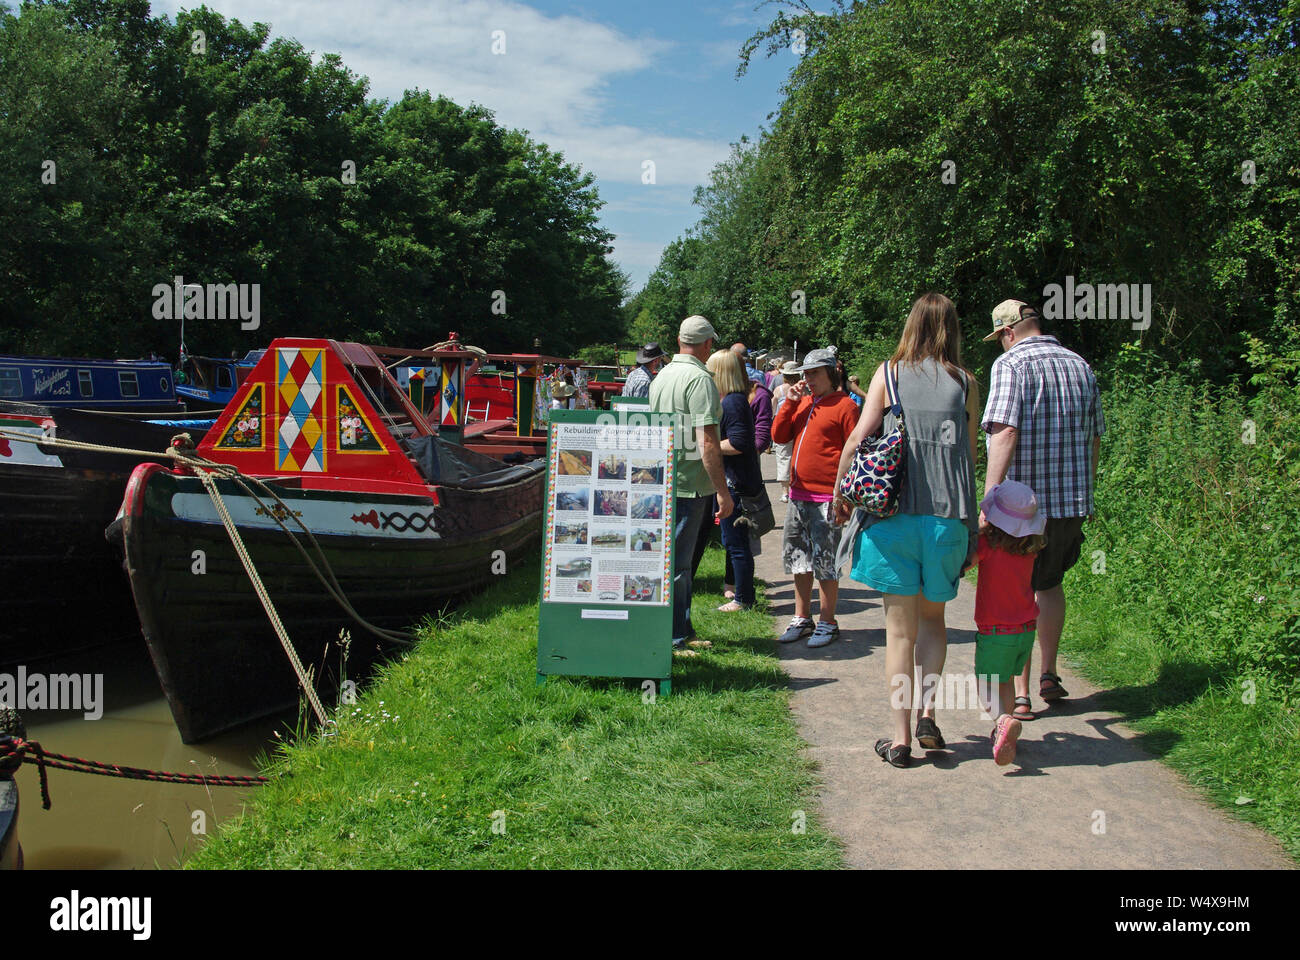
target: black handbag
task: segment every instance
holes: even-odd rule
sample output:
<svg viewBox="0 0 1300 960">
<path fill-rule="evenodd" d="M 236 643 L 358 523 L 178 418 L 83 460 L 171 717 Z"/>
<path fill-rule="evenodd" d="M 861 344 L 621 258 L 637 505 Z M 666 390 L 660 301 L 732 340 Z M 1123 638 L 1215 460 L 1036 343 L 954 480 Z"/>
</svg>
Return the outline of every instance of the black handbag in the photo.
<svg viewBox="0 0 1300 960">
<path fill-rule="evenodd" d="M 751 539 L 759 538 L 775 528 L 776 522 L 773 508 L 767 492 L 764 487 L 756 496 L 738 496 L 738 504 L 742 516 L 735 521 L 737 525 L 744 525 L 748 527 L 748 532 Z"/>
</svg>

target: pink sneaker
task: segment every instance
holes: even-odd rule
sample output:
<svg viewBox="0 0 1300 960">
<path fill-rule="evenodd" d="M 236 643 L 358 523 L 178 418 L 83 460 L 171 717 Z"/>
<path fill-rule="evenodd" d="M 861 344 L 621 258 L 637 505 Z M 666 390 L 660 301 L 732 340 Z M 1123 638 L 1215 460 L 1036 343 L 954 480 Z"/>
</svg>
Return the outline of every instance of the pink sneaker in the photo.
<svg viewBox="0 0 1300 960">
<path fill-rule="evenodd" d="M 997 765 L 1008 765 L 1015 760 L 1018 738 L 1022 729 L 1021 722 L 1009 714 L 1002 714 L 997 718 L 996 725 L 991 735 L 993 742 L 993 756 Z"/>
</svg>

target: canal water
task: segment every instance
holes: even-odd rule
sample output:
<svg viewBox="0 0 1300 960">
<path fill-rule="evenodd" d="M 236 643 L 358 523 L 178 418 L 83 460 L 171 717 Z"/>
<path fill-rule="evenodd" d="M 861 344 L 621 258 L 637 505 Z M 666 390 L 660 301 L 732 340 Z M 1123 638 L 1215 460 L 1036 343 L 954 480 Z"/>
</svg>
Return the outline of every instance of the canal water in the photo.
<svg viewBox="0 0 1300 960">
<path fill-rule="evenodd" d="M 124 779 L 51 769 L 47 773 L 53 808 L 43 811 L 37 767 L 25 763 L 17 775 L 21 804 L 19 832 L 27 869 L 168 869 L 178 867 L 223 820 L 238 814 L 257 788 L 206 787 Z M 142 636 L 87 651 L 27 665 L 28 672 L 103 674 L 103 716 L 86 720 L 82 712 L 31 710 L 21 712 L 31 740 L 39 741 L 46 750 L 97 761 L 158 770 L 216 775 L 257 775 L 256 757 L 275 752 L 277 731 L 286 737 L 297 719 L 293 714 L 267 718 L 198 745 L 182 744 Z"/>
</svg>

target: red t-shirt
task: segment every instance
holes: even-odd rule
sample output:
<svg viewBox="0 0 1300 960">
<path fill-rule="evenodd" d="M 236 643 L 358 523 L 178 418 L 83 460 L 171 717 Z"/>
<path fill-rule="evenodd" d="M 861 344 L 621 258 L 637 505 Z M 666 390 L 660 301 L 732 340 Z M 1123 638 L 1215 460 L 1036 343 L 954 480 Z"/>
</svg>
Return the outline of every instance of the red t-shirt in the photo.
<svg viewBox="0 0 1300 960">
<path fill-rule="evenodd" d="M 1036 620 L 1039 611 L 1031 581 L 1035 555 L 1016 555 L 991 547 L 986 537 L 980 535 L 977 546 L 977 561 L 979 569 L 975 611 L 975 622 L 980 633 L 989 634 L 993 627 L 1017 626 Z"/>
</svg>

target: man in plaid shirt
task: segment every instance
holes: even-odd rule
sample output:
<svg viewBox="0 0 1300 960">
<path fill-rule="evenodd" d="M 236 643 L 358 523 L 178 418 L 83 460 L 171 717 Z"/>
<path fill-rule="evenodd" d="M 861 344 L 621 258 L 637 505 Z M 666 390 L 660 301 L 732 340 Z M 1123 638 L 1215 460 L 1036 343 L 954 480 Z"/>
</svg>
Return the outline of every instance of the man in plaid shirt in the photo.
<svg viewBox="0 0 1300 960">
<path fill-rule="evenodd" d="M 1006 300 L 993 310 L 994 331 L 985 340 L 999 339 L 1004 352 L 992 365 L 990 390 L 981 426 L 988 433 L 988 460 L 985 495 L 1005 479 L 1029 485 L 1047 519 L 1047 547 L 1036 555 L 1032 581 L 1039 609 L 1037 632 L 1042 651 L 1041 698 L 1050 702 L 1067 696 L 1057 673 L 1057 652 L 1064 625 L 1066 604 L 1062 583 L 1065 572 L 1078 561 L 1084 539 L 1083 522 L 1094 513 L 1094 481 L 1104 423 L 1095 376 L 1086 361 L 1052 337 L 1043 335 L 1037 310 L 1018 300 Z M 1035 719 L 1028 693 L 1031 664 L 1027 660 L 1023 673 L 1015 681 L 1017 719 Z"/>
</svg>

